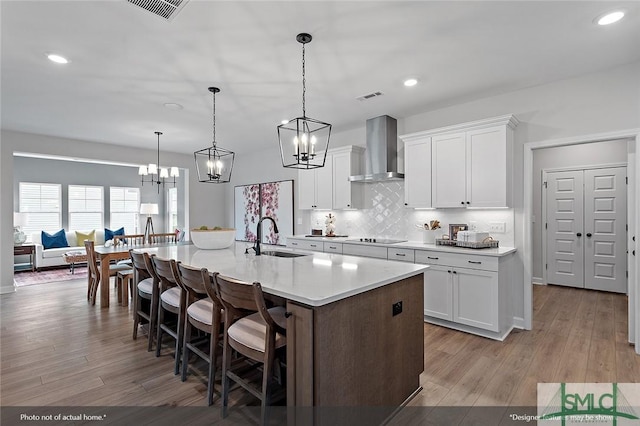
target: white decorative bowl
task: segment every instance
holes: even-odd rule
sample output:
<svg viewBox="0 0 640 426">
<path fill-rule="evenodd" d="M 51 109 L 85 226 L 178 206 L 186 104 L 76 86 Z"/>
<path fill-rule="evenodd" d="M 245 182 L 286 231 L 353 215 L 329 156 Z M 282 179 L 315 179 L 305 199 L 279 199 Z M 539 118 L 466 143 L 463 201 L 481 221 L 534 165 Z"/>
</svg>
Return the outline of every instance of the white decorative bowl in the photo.
<svg viewBox="0 0 640 426">
<path fill-rule="evenodd" d="M 192 243 L 198 248 L 206 250 L 217 249 L 223 249 L 229 247 L 234 243 L 235 237 L 235 229 L 231 229 L 225 228 L 226 229 L 216 230 L 210 229 L 208 230 L 192 229 L 190 234 Z"/>
</svg>

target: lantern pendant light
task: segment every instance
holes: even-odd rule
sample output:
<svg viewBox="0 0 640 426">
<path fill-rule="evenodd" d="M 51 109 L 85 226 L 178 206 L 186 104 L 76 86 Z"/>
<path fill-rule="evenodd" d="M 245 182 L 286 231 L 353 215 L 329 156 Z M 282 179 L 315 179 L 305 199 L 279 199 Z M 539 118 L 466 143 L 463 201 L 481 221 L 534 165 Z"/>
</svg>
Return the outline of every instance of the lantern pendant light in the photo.
<svg viewBox="0 0 640 426">
<path fill-rule="evenodd" d="M 221 91 L 216 87 L 209 87 L 208 89 L 213 95 L 213 133 L 212 146 L 195 152 L 194 155 L 199 182 L 208 183 L 226 183 L 230 182 L 235 155 L 235 153 L 226 149 L 217 146 L 216 135 L 216 110 L 215 95 Z"/>
<path fill-rule="evenodd" d="M 305 45 L 312 40 L 312 35 L 305 33 L 299 33 L 295 39 L 302 44 L 302 115 L 278 126 L 278 136 L 283 166 L 288 168 L 309 169 L 324 167 L 332 125 L 306 116 L 306 80 Z"/>
</svg>

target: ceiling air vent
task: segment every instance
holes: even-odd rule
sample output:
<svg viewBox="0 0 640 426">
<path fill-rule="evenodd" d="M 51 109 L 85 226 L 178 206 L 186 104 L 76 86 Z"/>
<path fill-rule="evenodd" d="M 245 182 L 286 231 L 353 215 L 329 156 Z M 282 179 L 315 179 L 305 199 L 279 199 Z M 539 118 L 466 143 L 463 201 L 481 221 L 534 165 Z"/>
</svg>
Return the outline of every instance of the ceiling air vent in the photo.
<svg viewBox="0 0 640 426">
<path fill-rule="evenodd" d="M 171 21 L 186 4 L 190 0 L 128 0 L 126 1 L 166 20 Z"/>
<path fill-rule="evenodd" d="M 356 98 L 357 100 L 362 101 L 368 100 L 383 95 L 383 93 L 378 91 L 379 92 L 375 92 L 364 95 Z"/>
</svg>

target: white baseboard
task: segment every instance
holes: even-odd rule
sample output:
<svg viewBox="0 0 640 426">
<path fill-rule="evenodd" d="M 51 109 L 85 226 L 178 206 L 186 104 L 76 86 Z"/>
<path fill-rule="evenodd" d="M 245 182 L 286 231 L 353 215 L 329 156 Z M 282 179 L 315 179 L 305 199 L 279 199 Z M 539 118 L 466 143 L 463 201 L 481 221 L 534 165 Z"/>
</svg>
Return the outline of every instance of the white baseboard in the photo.
<svg viewBox="0 0 640 426">
<path fill-rule="evenodd" d="M 521 329 L 525 329 L 524 324 L 524 318 L 520 317 L 513 317 L 513 327 L 516 328 Z"/>
<path fill-rule="evenodd" d="M 7 294 L 14 293 L 16 290 L 17 285 L 16 287 L 15 280 L 12 285 L 6 286 L 0 286 L 0 294 Z"/>
<path fill-rule="evenodd" d="M 537 285 L 545 285 L 543 278 L 539 277 L 532 277 L 532 284 Z"/>
</svg>

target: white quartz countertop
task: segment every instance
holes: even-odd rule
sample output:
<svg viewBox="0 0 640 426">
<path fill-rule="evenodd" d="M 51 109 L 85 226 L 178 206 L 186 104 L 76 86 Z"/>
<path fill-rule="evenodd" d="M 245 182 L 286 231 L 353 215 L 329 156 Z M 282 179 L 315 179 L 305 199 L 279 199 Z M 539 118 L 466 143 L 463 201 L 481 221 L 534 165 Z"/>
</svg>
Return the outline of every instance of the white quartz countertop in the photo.
<svg viewBox="0 0 640 426">
<path fill-rule="evenodd" d="M 356 241 L 351 241 L 357 237 L 308 237 L 302 235 L 287 236 L 287 239 L 303 240 L 308 241 L 327 241 L 341 243 L 356 244 L 372 246 L 428 250 L 464 254 L 482 255 L 484 256 L 499 257 L 507 255 L 516 251 L 515 247 L 504 247 L 475 249 L 451 246 L 445 246 L 425 243 L 417 241 L 408 241 L 392 244 L 372 243 Z"/>
<path fill-rule="evenodd" d="M 237 242 L 228 249 L 216 250 L 201 250 L 192 245 L 175 245 L 160 247 L 145 247 L 140 250 L 155 254 L 161 258 L 172 258 L 191 266 L 208 269 L 211 273 L 216 272 L 249 282 L 259 281 L 265 292 L 311 306 L 321 306 L 383 286 L 421 273 L 429 267 L 423 265 L 326 253 L 308 252 L 295 250 L 299 253 L 306 253 L 310 255 L 292 258 L 283 258 L 265 255 L 245 254 L 245 249 L 250 243 Z M 263 245 L 262 250 L 294 251 L 284 247 Z"/>
</svg>

